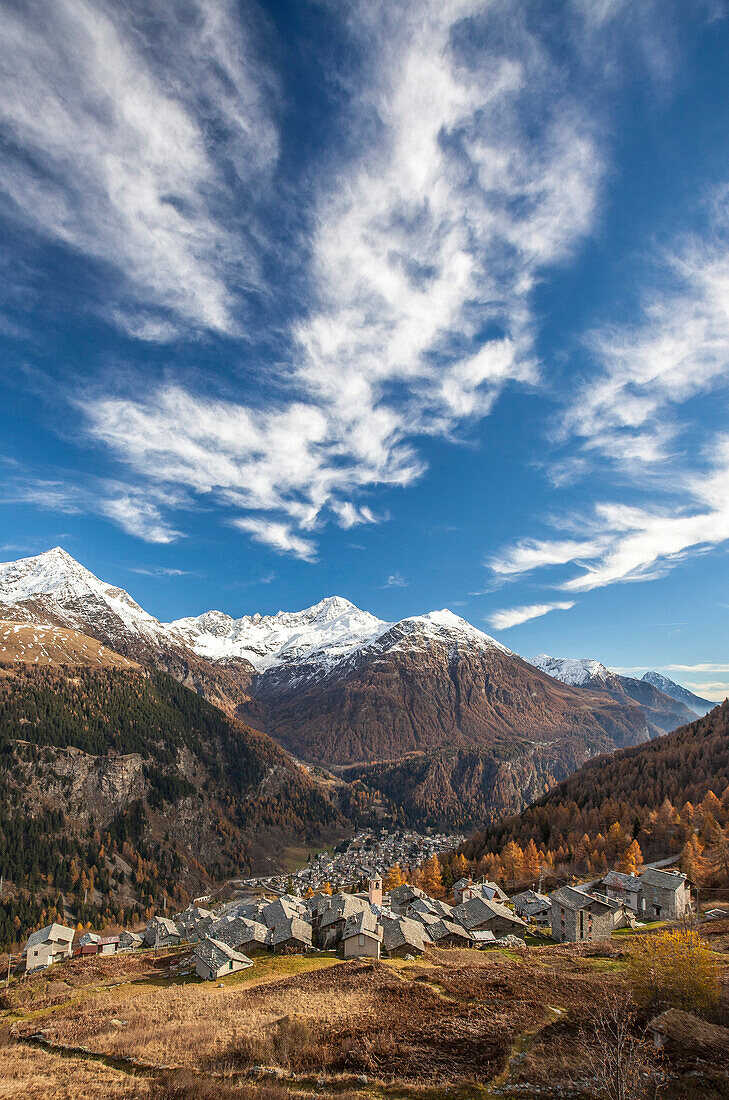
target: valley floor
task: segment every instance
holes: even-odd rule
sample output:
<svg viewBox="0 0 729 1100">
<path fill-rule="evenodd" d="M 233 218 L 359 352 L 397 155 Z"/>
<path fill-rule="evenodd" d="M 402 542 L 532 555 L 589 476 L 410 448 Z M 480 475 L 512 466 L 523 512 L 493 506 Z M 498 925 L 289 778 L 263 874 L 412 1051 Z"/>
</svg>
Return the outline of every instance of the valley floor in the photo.
<svg viewBox="0 0 729 1100">
<path fill-rule="evenodd" d="M 430 949 L 421 960 L 341 961 L 332 955 L 259 957 L 252 968 L 217 983 L 203 983 L 185 971 L 189 949 L 70 961 L 33 978 L 12 982 L 0 1010 L 0 1097 L 36 1100 L 116 1100 L 120 1098 L 199 1100 L 286 1100 L 288 1096 L 371 1100 L 464 1100 L 495 1095 L 503 1098 L 595 1095 L 586 1062 L 590 1020 L 601 997 L 626 989 L 625 966 L 630 936 L 585 948 L 546 945 L 486 952 Z M 729 1050 L 713 1050 L 710 1041 L 704 1049 L 666 1050 L 657 1067 L 665 1100 L 729 1098 Z M 729 1024 L 729 921 L 716 922 L 709 941 L 722 972 L 723 997 L 710 1016 L 716 1024 Z M 635 1021 L 641 1031 L 652 1011 Z"/>
</svg>

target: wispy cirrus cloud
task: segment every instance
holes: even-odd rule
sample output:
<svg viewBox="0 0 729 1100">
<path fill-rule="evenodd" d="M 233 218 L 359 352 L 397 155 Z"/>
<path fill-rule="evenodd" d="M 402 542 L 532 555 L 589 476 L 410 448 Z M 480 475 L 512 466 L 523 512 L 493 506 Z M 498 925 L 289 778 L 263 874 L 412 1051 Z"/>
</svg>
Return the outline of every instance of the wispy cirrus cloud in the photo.
<svg viewBox="0 0 729 1100">
<path fill-rule="evenodd" d="M 585 449 L 622 465 L 651 464 L 671 458 L 680 447 L 680 408 L 691 398 L 726 383 L 729 361 L 729 187 L 713 194 L 707 233 L 690 235 L 655 256 L 664 285 L 647 293 L 636 324 L 601 328 L 589 335 L 588 344 L 598 368 L 576 394 L 561 424 L 562 436 L 581 438 Z"/>
<path fill-rule="evenodd" d="M 488 564 L 496 573 L 513 576 L 537 569 L 570 564 L 582 568 L 580 573 L 551 583 L 568 592 L 584 592 L 622 582 L 646 581 L 661 577 L 689 556 L 718 547 L 729 541 L 729 438 L 714 440 L 712 466 L 707 470 L 686 475 L 679 479 L 664 503 L 645 506 L 619 503 L 597 503 L 587 514 L 568 518 L 565 523 L 570 531 L 578 528 L 589 535 L 587 539 L 566 539 L 562 537 L 520 543 L 493 557 Z"/>
<path fill-rule="evenodd" d="M 270 547 L 278 552 L 291 554 L 305 561 L 316 561 L 316 546 L 312 540 L 303 538 L 294 532 L 290 524 L 270 519 L 259 517 L 241 517 L 233 521 L 234 525 L 246 532 L 257 542 Z"/>
<path fill-rule="evenodd" d="M 487 564 L 498 577 L 510 577 L 571 564 L 581 570 L 566 579 L 550 576 L 551 584 L 568 592 L 582 592 L 623 582 L 651 580 L 662 576 L 689 557 L 723 546 L 729 541 L 729 437 L 697 420 L 691 402 L 729 384 L 729 187 L 713 192 L 706 232 L 681 236 L 672 249 L 664 248 L 654 256 L 654 267 L 662 272 L 663 285 L 646 293 L 637 322 L 593 331 L 588 341 L 596 369 L 573 394 L 561 419 L 559 439 L 579 446 L 571 458 L 577 476 L 585 478 L 616 469 L 620 476 L 614 480 L 616 500 L 597 502 L 555 524 L 553 538 L 523 539 L 491 557 Z"/>
<path fill-rule="evenodd" d="M 362 131 L 354 157 L 338 164 L 319 185 L 307 248 L 309 293 L 290 335 L 289 371 L 280 379 L 274 403 L 261 410 L 230 398 L 216 401 L 176 384 L 146 396 L 101 396 L 85 403 L 91 433 L 134 468 L 142 484 L 166 483 L 197 494 L 212 494 L 220 505 L 241 515 L 236 526 L 279 551 L 312 558 L 311 530 L 331 518 L 345 528 L 376 519 L 356 496 L 377 486 L 412 484 L 426 467 L 413 442 L 422 435 L 451 436 L 465 424 L 487 415 L 504 387 L 538 378 L 530 295 L 549 267 L 562 261 L 591 226 L 603 167 L 593 122 L 570 87 L 564 69 L 530 27 L 526 5 L 499 6 L 484 0 L 421 0 L 417 3 L 370 1 L 330 10 L 346 20 L 353 45 L 362 55 L 361 78 L 351 100 L 359 105 L 351 126 Z"/>
<path fill-rule="evenodd" d="M 245 216 L 229 218 L 232 199 L 244 208 L 246 192 L 270 169 L 278 153 L 278 136 L 270 114 L 272 78 L 256 59 L 249 26 L 231 0 L 191 0 L 184 12 L 159 0 L 119 5 L 100 0 L 11 0 L 0 15 L 0 71 L 3 81 L 0 124 L 6 136 L 0 186 L 4 212 L 32 230 L 106 266 L 107 302 L 109 272 L 119 274 L 115 306 L 96 305 L 113 323 L 144 340 L 166 341 L 188 328 L 235 332 L 238 307 L 233 289 L 259 280 L 257 260 L 244 230 Z"/>
<path fill-rule="evenodd" d="M 95 480 L 74 484 L 69 480 L 57 480 L 17 476 L 7 480 L 0 493 L 0 504 L 32 504 L 45 510 L 69 515 L 96 514 L 110 520 L 129 534 L 151 543 L 168 544 L 183 536 L 175 529 L 163 517 L 162 500 L 157 491 L 150 493 L 112 481 Z M 178 493 L 174 501 L 179 507 L 183 502 Z M 171 504 L 170 498 L 164 498 L 164 504 Z"/>
<path fill-rule="evenodd" d="M 505 630 L 543 616 L 555 610 L 569 610 L 575 605 L 574 601 L 556 601 L 549 603 L 541 603 L 504 609 L 491 613 L 487 618 L 488 625 L 497 630 Z"/>
</svg>

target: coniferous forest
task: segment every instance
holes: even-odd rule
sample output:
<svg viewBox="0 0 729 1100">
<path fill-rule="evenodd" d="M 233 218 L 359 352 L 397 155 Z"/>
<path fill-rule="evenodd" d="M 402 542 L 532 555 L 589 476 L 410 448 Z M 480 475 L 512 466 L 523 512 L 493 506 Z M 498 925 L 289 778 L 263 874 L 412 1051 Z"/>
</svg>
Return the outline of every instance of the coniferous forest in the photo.
<svg viewBox="0 0 729 1100">
<path fill-rule="evenodd" d="M 4 881 L 0 901 L 0 945 L 14 944 L 40 922 L 68 918 L 98 927 L 133 922 L 146 917 L 167 898 L 180 906 L 211 883 L 258 866 L 268 851 L 293 840 L 314 842 L 324 833 L 341 826 L 343 818 L 321 789 L 266 736 L 240 724 L 164 673 L 139 669 L 56 667 L 38 668 L 21 663 L 3 668 L 0 678 L 0 873 Z"/>
</svg>

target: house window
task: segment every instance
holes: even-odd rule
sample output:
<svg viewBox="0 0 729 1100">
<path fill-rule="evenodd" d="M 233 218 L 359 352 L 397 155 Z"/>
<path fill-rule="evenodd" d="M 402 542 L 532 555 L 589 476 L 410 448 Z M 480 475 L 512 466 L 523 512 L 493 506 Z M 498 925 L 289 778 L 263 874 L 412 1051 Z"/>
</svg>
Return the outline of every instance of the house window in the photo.
<svg viewBox="0 0 729 1100">
<path fill-rule="evenodd" d="M 580 910 L 579 917 L 579 928 L 580 938 L 583 938 L 584 934 L 584 914 L 582 910 Z"/>
<path fill-rule="evenodd" d="M 233 968 L 233 960 L 230 960 L 229 963 L 229 969 L 232 970 Z"/>
</svg>

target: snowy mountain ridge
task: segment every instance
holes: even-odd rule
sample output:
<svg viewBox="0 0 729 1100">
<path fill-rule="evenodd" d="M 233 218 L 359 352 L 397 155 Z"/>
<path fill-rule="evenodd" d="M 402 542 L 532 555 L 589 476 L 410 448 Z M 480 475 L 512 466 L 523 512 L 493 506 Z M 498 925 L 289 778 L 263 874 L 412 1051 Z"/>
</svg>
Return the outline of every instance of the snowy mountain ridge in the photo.
<svg viewBox="0 0 729 1100">
<path fill-rule="evenodd" d="M 257 614 L 236 619 L 217 611 L 207 612 L 197 617 L 180 619 L 168 625 L 198 654 L 212 660 L 243 658 L 251 662 L 258 672 L 291 664 L 319 662 L 324 667 L 331 666 L 374 643 L 398 626 L 398 636 L 391 647 L 410 644 L 408 648 L 415 648 L 419 639 L 427 642 L 451 636 L 465 643 L 508 651 L 496 641 L 446 609 L 404 619 L 397 622 L 386 622 L 358 608 L 343 597 L 331 596 L 300 612 L 281 612 L 266 616 Z"/>
<path fill-rule="evenodd" d="M 0 563 L 0 604 L 11 605 L 33 602 L 61 617 L 70 625 L 83 630 L 86 617 L 97 609 L 104 609 L 119 619 L 127 629 L 152 641 L 169 640 L 170 631 L 153 616 L 144 610 L 125 590 L 102 581 L 78 562 L 60 546 L 37 555 L 12 562 Z M 174 638 L 178 645 L 180 638 Z"/>
<path fill-rule="evenodd" d="M 682 703 L 701 717 L 712 710 L 717 704 L 701 697 L 656 671 L 648 671 L 642 676 L 642 681 L 648 683 L 675 700 Z"/>
<path fill-rule="evenodd" d="M 581 686 L 593 681 L 608 681 L 612 674 L 600 661 L 589 659 L 559 658 L 544 654 L 540 654 L 529 660 L 532 665 L 556 679 L 566 684 L 574 686 Z"/>
<path fill-rule="evenodd" d="M 460 617 L 445 609 L 390 623 L 360 609 L 343 597 L 331 596 L 304 610 L 270 615 L 253 614 L 236 618 L 216 610 L 164 624 L 142 608 L 124 589 L 103 582 L 59 546 L 40 554 L 0 565 L 0 606 L 16 607 L 19 614 L 34 620 L 58 621 L 88 633 L 101 624 L 113 641 L 122 631 L 151 645 L 181 647 L 213 663 L 241 659 L 249 662 L 257 672 L 297 665 L 318 666 L 322 672 L 395 630 L 387 648 L 415 648 L 436 641 L 510 651 Z"/>
</svg>

